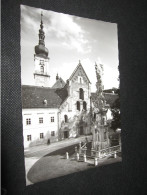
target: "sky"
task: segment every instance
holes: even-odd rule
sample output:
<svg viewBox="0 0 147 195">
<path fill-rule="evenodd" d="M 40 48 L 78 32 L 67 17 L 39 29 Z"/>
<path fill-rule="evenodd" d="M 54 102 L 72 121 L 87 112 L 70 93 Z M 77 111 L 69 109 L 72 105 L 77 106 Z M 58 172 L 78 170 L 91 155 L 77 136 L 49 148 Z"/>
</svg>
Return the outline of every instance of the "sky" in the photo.
<svg viewBox="0 0 147 195">
<path fill-rule="evenodd" d="M 34 78 L 34 55 L 35 53 L 34 48 L 38 43 L 39 39 L 38 36 L 40 25 L 41 15 L 41 11 L 43 11 L 43 20 L 45 35 L 45 46 L 48 48 L 50 61 L 49 62 L 50 87 L 52 87 L 56 80 L 57 73 L 66 83 L 67 78 L 68 79 L 79 63 L 79 59 L 91 83 L 91 91 L 95 92 L 96 88 L 95 86 L 96 82 L 95 63 L 102 64 L 104 69 L 103 76 L 102 80 L 103 80 L 104 89 L 109 89 L 113 87 L 118 87 L 119 84 L 118 79 L 119 72 L 118 71 L 119 60 L 118 59 L 118 46 L 117 27 L 117 23 L 112 23 L 91 19 L 79 17 L 71 15 L 54 12 L 52 11 L 44 10 L 27 6 L 21 5 L 21 73 L 21 81 L 22 85 L 35 85 Z"/>
</svg>

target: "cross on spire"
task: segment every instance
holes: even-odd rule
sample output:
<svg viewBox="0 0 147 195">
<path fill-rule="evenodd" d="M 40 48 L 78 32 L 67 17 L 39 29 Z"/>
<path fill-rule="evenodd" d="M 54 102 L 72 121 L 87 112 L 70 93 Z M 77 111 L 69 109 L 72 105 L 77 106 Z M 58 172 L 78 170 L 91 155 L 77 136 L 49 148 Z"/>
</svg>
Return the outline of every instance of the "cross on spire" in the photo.
<svg viewBox="0 0 147 195">
<path fill-rule="evenodd" d="M 42 21 L 43 17 L 43 11 L 41 11 L 41 21 L 40 28 L 43 29 L 43 19 Z"/>
<path fill-rule="evenodd" d="M 41 20 L 42 22 L 43 15 L 43 11 L 41 11 Z"/>
</svg>

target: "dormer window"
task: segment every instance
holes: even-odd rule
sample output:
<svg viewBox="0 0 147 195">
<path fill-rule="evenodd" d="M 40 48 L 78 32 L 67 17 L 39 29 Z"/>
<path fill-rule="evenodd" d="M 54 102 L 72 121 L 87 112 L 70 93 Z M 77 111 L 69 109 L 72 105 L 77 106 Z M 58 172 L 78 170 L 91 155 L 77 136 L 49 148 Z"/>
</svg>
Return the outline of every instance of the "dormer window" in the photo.
<svg viewBox="0 0 147 195">
<path fill-rule="evenodd" d="M 47 100 L 45 100 L 47 99 L 43 100 L 43 104 L 47 105 Z"/>
</svg>

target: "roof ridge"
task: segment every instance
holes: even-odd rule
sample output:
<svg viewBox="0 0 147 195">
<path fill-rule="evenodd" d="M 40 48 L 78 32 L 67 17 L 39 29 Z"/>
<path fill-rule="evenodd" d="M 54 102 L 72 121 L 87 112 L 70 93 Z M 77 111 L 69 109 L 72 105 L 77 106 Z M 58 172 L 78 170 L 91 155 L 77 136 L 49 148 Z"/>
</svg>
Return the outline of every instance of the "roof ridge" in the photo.
<svg viewBox="0 0 147 195">
<path fill-rule="evenodd" d="M 83 67 L 81 63 L 79 63 L 69 78 L 70 81 L 71 79 L 80 66 L 81 66 L 89 82 L 90 83 L 91 83 Z"/>
<path fill-rule="evenodd" d="M 43 88 L 41 89 L 45 88 L 48 89 L 46 88 L 50 89 L 54 89 L 51 87 L 45 87 L 32 85 L 20 85 L 23 87 L 30 87 L 39 88 Z"/>
</svg>

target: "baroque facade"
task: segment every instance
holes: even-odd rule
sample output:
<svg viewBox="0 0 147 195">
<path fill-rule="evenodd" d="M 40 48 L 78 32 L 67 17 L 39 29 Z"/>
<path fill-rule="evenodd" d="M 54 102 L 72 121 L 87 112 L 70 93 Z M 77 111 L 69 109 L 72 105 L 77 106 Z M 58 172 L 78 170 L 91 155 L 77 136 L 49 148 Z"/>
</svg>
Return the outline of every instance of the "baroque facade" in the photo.
<svg viewBox="0 0 147 195">
<path fill-rule="evenodd" d="M 49 87 L 49 83 L 50 77 L 48 73 L 49 71 L 49 54 L 48 50 L 45 46 L 45 34 L 43 28 L 43 22 L 41 17 L 41 22 L 39 32 L 39 42 L 37 46 L 35 46 L 34 64 L 35 64 L 34 72 L 35 86 L 22 85 L 22 109 L 23 125 L 24 147 L 27 147 L 35 145 L 42 144 L 49 142 L 53 142 L 72 137 L 91 134 L 95 131 L 95 126 L 92 120 L 95 116 L 98 117 L 98 116 L 95 110 L 95 104 L 97 97 L 97 93 L 91 93 L 91 84 L 89 79 L 80 61 L 75 69 L 72 74 L 66 82 L 61 78 L 57 74 L 55 84 L 51 87 Z M 109 107 L 111 100 L 112 102 L 118 97 L 114 94 L 109 94 L 105 93 L 105 103 L 107 103 L 106 111 L 103 117 L 104 123 L 109 119 L 111 119 L 111 115 Z M 105 127 L 103 133 L 105 142 L 108 142 L 108 137 L 105 133 L 109 130 Z"/>
</svg>

